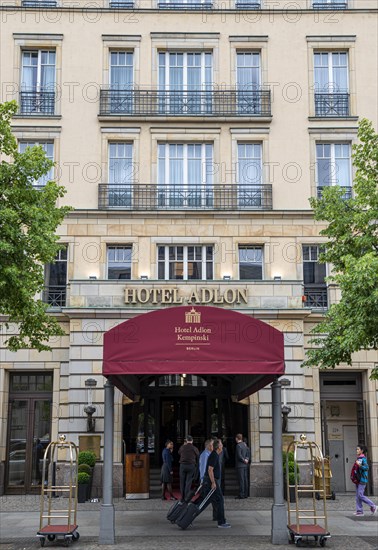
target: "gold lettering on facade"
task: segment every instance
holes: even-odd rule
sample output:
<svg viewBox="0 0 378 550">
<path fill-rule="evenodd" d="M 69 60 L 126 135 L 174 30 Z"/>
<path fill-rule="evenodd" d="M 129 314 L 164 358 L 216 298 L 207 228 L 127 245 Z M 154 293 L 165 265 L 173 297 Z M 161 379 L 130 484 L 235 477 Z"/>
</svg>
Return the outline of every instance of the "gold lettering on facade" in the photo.
<svg viewBox="0 0 378 550">
<path fill-rule="evenodd" d="M 149 288 L 138 286 L 134 288 L 125 286 L 124 297 L 125 304 L 136 305 L 149 303 L 153 305 L 164 304 L 170 304 L 179 305 L 184 303 L 193 304 L 246 304 L 248 303 L 248 292 L 247 288 L 225 288 L 221 286 L 216 288 L 210 286 L 202 287 L 197 287 L 185 296 L 186 287 L 155 287 Z"/>
<path fill-rule="evenodd" d="M 176 304 L 182 304 L 183 302 L 183 297 L 178 297 L 178 293 L 179 289 L 178 288 L 174 288 L 173 291 L 173 303 Z"/>
<path fill-rule="evenodd" d="M 246 287 L 245 289 L 237 289 L 237 303 L 240 304 L 242 300 L 246 305 L 248 302 L 248 295 Z"/>
<path fill-rule="evenodd" d="M 190 303 L 194 301 L 196 303 L 200 303 L 199 296 L 197 292 L 198 291 L 194 291 L 189 295 L 188 300 L 189 304 Z"/>
</svg>

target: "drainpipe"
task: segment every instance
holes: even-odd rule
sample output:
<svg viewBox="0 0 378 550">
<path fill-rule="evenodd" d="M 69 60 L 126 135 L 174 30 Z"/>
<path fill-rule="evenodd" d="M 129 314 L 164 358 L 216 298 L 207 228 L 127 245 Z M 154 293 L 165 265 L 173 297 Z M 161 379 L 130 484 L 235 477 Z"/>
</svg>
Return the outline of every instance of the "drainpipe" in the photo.
<svg viewBox="0 0 378 550">
<path fill-rule="evenodd" d="M 115 544 L 115 514 L 113 500 L 113 452 L 114 430 L 114 385 L 108 380 L 105 384 L 104 388 L 105 396 L 104 435 L 104 452 L 103 475 L 103 500 L 100 511 L 100 521 L 99 544 L 104 545 Z"/>
<path fill-rule="evenodd" d="M 271 513 L 271 543 L 277 545 L 284 544 L 288 544 L 287 517 L 286 505 L 284 504 L 283 483 L 282 445 L 282 427 L 281 404 L 281 383 L 277 378 L 271 386 L 272 390 L 272 416 L 273 438 L 273 478 L 274 500 Z"/>
</svg>

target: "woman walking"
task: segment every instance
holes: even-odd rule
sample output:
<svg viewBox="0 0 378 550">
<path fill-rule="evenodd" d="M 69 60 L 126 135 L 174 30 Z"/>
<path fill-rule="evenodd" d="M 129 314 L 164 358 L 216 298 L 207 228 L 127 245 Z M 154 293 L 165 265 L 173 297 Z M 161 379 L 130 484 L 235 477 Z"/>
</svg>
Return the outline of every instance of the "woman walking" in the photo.
<svg viewBox="0 0 378 550">
<path fill-rule="evenodd" d="M 368 482 L 368 476 L 369 466 L 366 458 L 367 448 L 363 445 L 357 445 L 357 459 L 353 466 L 351 474 L 351 479 L 356 485 L 356 511 L 353 515 L 360 516 L 364 516 L 363 503 L 367 504 L 370 508 L 371 513 L 374 514 L 377 512 L 377 506 L 368 498 L 364 494 L 366 486 Z"/>
<path fill-rule="evenodd" d="M 173 459 L 172 455 L 173 447 L 173 443 L 171 440 L 167 440 L 164 448 L 162 452 L 163 466 L 162 464 L 161 474 L 162 492 L 161 499 L 165 501 L 165 492 L 167 487 L 170 496 L 170 500 L 178 500 L 173 494 L 172 488 L 173 472 Z"/>
</svg>

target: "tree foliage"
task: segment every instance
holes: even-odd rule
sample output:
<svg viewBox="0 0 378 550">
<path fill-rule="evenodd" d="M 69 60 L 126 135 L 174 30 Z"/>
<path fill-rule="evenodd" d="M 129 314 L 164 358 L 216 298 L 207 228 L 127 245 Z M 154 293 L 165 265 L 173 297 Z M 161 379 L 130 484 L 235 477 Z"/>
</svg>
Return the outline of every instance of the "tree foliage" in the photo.
<svg viewBox="0 0 378 550">
<path fill-rule="evenodd" d="M 2 323 L 3 328 L 11 322 L 17 323 L 17 333 L 11 336 L 5 343 L 12 352 L 22 348 L 33 348 L 41 351 L 50 349 L 47 342 L 50 337 L 64 334 L 57 320 L 46 312 L 48 306 L 35 297 L 44 287 L 44 265 L 53 262 L 61 245 L 58 244 L 57 228 L 70 208 L 56 206 L 58 198 L 64 195 L 65 189 L 53 182 L 48 182 L 42 190 L 33 189 L 33 183 L 48 172 L 53 164 L 46 156 L 41 147 L 27 148 L 23 154 L 17 151 L 17 142 L 11 131 L 11 119 L 17 111 L 17 103 L 12 101 L 0 105 L 0 153 L 3 159 L 0 163 L 0 315 L 5 316 L 6 322 Z"/>
<path fill-rule="evenodd" d="M 378 136 L 369 120 L 364 119 L 360 122 L 358 134 L 359 142 L 353 148 L 353 164 L 356 171 L 353 184 L 354 197 L 347 200 L 343 198 L 343 190 L 337 186 L 324 189 L 321 199 L 311 198 L 310 203 L 314 210 L 315 219 L 328 222 L 327 228 L 320 233 L 328 238 L 319 261 L 332 264 L 333 274 L 326 279 L 341 288 L 341 298 L 339 303 L 332 304 L 323 321 L 312 330 L 314 336 L 310 342 L 318 347 L 309 350 L 303 366 L 318 366 L 322 368 L 333 368 L 340 363 L 344 362 L 351 365 L 353 352 L 369 349 L 378 350 Z M 371 379 L 378 379 L 378 367 L 372 370 Z"/>
</svg>

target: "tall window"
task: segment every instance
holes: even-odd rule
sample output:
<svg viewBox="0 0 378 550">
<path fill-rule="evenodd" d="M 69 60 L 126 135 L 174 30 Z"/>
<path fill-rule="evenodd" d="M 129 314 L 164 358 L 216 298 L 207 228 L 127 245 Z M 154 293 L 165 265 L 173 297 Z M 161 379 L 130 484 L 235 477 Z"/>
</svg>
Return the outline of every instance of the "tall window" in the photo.
<svg viewBox="0 0 378 550">
<path fill-rule="evenodd" d="M 28 51 L 24 50 L 22 54 L 21 96 L 21 112 L 24 114 L 45 114 L 50 115 L 54 114 L 55 108 L 55 102 L 56 54 L 54 50 L 34 50 Z"/>
<path fill-rule="evenodd" d="M 133 52 L 121 51 L 110 51 L 110 87 L 111 91 L 110 98 L 110 107 L 112 113 L 129 113 L 132 111 L 133 101 L 133 93 L 132 93 L 134 81 L 133 80 Z"/>
<path fill-rule="evenodd" d="M 318 116 L 349 116 L 349 94 L 348 71 L 348 52 L 314 52 L 314 75 L 315 97 L 315 114 Z"/>
<path fill-rule="evenodd" d="M 65 247 L 59 250 L 54 263 L 48 264 L 45 267 L 45 283 L 46 285 L 43 297 L 43 301 L 47 303 L 52 307 L 60 307 L 66 305 L 67 266 L 68 256 L 67 246 L 63 246 Z"/>
<path fill-rule="evenodd" d="M 54 161 L 54 146 L 53 142 L 43 141 L 20 141 L 19 144 L 19 149 L 20 153 L 25 152 L 28 147 L 41 146 L 45 152 L 46 156 L 49 160 Z M 41 186 L 45 186 L 47 182 L 53 179 L 54 175 L 54 167 L 51 167 L 48 173 L 38 179 L 33 181 L 33 186 L 37 187 Z"/>
<path fill-rule="evenodd" d="M 213 246 L 168 246 L 158 246 L 158 280 L 213 280 Z"/>
<path fill-rule="evenodd" d="M 240 280 L 262 280 L 263 276 L 263 248 L 260 246 L 252 246 L 244 245 L 239 247 L 239 276 Z"/>
<path fill-rule="evenodd" d="M 131 270 L 132 246 L 108 246 L 107 253 L 107 278 L 120 280 L 121 279 L 131 279 Z"/>
<path fill-rule="evenodd" d="M 237 79 L 238 101 L 238 107 L 239 113 L 254 114 L 259 114 L 261 111 L 261 98 L 260 94 L 261 82 L 261 67 L 260 52 L 237 52 Z"/>
<path fill-rule="evenodd" d="M 207 112 L 211 112 L 212 104 L 212 52 L 159 52 L 159 106 L 160 112 L 165 112 L 173 114 L 189 114 Z"/>
<path fill-rule="evenodd" d="M 238 192 L 238 203 L 240 207 L 260 207 L 262 203 L 262 145 L 258 143 L 238 143 L 237 149 L 238 155 L 237 172 Z"/>
<path fill-rule="evenodd" d="M 114 207 L 127 207 L 131 206 L 132 196 L 133 157 L 133 144 L 124 142 L 113 142 L 109 144 L 109 188 L 108 205 Z"/>
<path fill-rule="evenodd" d="M 348 1 L 346 0 L 313 0 L 312 4 L 314 9 L 346 9 L 348 5 Z"/>
<path fill-rule="evenodd" d="M 318 194 L 321 194 L 323 188 L 328 186 L 337 185 L 345 188 L 346 198 L 351 195 L 351 164 L 350 143 L 316 143 L 316 178 L 318 190 Z"/>
<path fill-rule="evenodd" d="M 158 148 L 158 183 L 159 205 L 174 208 L 186 208 L 204 206 L 211 206 L 213 194 L 213 145 L 202 143 L 176 144 L 170 143 L 159 143 Z"/>
<path fill-rule="evenodd" d="M 327 307 L 327 289 L 325 280 L 326 274 L 326 264 L 319 263 L 319 255 L 322 250 L 320 246 L 316 245 L 303 245 L 303 270 L 304 290 L 304 294 L 306 298 L 306 307 L 318 307 L 322 308 Z"/>
</svg>

